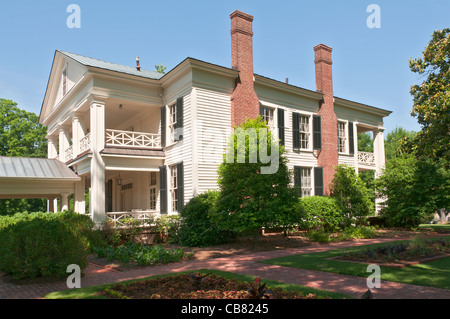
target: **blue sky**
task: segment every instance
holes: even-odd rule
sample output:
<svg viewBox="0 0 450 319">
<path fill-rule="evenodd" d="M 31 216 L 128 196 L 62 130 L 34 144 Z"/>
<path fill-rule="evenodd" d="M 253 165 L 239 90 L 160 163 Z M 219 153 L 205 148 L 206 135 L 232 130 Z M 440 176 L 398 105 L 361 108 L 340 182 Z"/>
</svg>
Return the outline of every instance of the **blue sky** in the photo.
<svg viewBox="0 0 450 319">
<path fill-rule="evenodd" d="M 434 30 L 450 27 L 450 0 L 407 1 L 379 0 L 265 1 L 235 0 L 183 1 L 145 1 L 17 0 L 0 3 L 0 97 L 14 100 L 24 109 L 39 114 L 55 50 L 59 49 L 115 63 L 134 66 L 136 56 L 140 56 L 142 68 L 153 70 L 155 64 L 164 64 L 169 71 L 188 56 L 231 68 L 230 14 L 236 9 L 254 15 L 254 73 L 282 81 L 289 77 L 289 84 L 315 90 L 313 46 L 322 43 L 333 47 L 333 71 L 335 96 L 391 110 L 393 114 L 384 120 L 387 132 L 398 126 L 411 130 L 420 130 L 415 119 L 410 116 L 412 101 L 409 91 L 411 85 L 424 80 L 409 70 L 408 59 L 420 57 Z M 70 14 L 65 11 L 72 2 L 81 8 L 81 29 L 69 29 L 65 22 Z M 370 14 L 366 10 L 369 4 L 377 4 L 381 10 L 381 28 L 368 28 L 366 21 Z"/>
</svg>

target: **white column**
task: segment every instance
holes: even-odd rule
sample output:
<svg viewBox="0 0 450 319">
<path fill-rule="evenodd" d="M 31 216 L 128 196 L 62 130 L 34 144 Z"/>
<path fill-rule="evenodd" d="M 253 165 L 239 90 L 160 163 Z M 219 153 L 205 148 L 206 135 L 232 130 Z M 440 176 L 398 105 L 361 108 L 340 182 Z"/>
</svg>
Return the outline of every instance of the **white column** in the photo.
<svg viewBox="0 0 450 319">
<path fill-rule="evenodd" d="M 58 157 L 57 142 L 57 137 L 53 136 L 47 136 L 48 146 L 48 157 L 49 159 L 53 159 Z"/>
<path fill-rule="evenodd" d="M 85 177 L 80 175 L 81 181 L 76 183 L 75 187 L 74 200 L 74 210 L 76 213 L 85 214 Z"/>
<path fill-rule="evenodd" d="M 376 176 L 380 176 L 385 166 L 385 158 L 384 137 L 384 129 L 378 129 L 373 132 L 374 138 L 374 153 L 376 169 Z"/>
<path fill-rule="evenodd" d="M 69 146 L 70 145 L 68 135 L 66 128 L 62 127 L 59 130 L 59 157 L 58 159 L 63 162 L 66 162 L 65 155 L 65 151 Z"/>
<path fill-rule="evenodd" d="M 83 129 L 80 122 L 79 118 L 76 114 L 72 114 L 72 139 L 73 155 L 73 159 L 75 159 L 80 153 L 80 141 L 82 137 L 84 137 Z"/>
<path fill-rule="evenodd" d="M 100 153 L 104 148 L 105 144 L 105 106 L 104 101 L 97 101 L 95 100 L 91 102 L 90 108 L 91 148 L 92 153 L 91 164 L 91 195 L 89 204 L 89 208 L 91 217 L 98 226 L 106 220 L 105 199 L 105 166 Z"/>
<path fill-rule="evenodd" d="M 359 152 L 358 147 L 358 137 L 357 124 L 355 121 L 353 124 L 353 133 L 354 151 L 354 165 L 356 174 L 360 173 L 359 172 L 358 153 Z"/>
<path fill-rule="evenodd" d="M 382 175 L 385 164 L 385 159 L 384 136 L 384 129 L 379 129 L 374 131 L 373 132 L 374 138 L 374 142 L 373 147 L 374 145 L 375 168 L 376 166 L 375 173 L 375 178 Z M 378 198 L 376 195 L 375 201 L 375 205 L 376 215 L 378 215 L 381 208 L 381 203 L 385 200 L 382 198 Z"/>
<path fill-rule="evenodd" d="M 69 195 L 68 193 L 65 193 L 61 194 L 61 211 L 64 211 L 69 209 L 69 202 L 68 197 L 69 199 Z"/>
</svg>

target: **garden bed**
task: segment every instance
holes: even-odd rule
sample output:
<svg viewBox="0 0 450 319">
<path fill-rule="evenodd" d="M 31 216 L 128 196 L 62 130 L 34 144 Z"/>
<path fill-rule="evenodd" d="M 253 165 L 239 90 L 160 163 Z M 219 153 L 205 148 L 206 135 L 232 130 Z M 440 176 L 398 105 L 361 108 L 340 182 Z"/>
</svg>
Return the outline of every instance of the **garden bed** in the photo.
<svg viewBox="0 0 450 319">
<path fill-rule="evenodd" d="M 380 266 L 394 267 L 403 268 L 403 267 L 415 265 L 436 260 L 450 256 L 450 240 L 447 238 L 441 238 L 436 240 L 415 238 L 407 243 L 393 243 L 354 252 L 349 252 L 342 255 L 329 258 L 332 259 L 347 262 L 356 262 L 368 264 L 376 264 Z"/>
<path fill-rule="evenodd" d="M 183 274 L 125 284 L 120 284 L 104 289 L 96 294 L 114 299 L 320 299 L 324 298 L 311 293 L 306 295 L 298 291 L 290 291 L 279 288 L 269 289 L 258 277 L 252 282 L 241 281 L 236 279 L 227 279 L 224 277 L 213 274 L 190 273 L 192 274 Z"/>
</svg>

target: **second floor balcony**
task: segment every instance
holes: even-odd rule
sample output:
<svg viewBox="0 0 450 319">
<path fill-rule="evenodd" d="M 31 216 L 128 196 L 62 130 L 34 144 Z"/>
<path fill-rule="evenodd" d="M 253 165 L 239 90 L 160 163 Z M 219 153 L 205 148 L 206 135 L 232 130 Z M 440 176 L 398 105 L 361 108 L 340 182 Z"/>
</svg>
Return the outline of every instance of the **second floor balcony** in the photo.
<svg viewBox="0 0 450 319">
<path fill-rule="evenodd" d="M 105 147 L 140 149 L 161 149 L 161 138 L 160 134 L 141 132 L 128 131 L 109 129 L 105 129 Z M 79 140 L 77 145 L 73 144 L 66 148 L 64 152 L 64 162 L 70 161 L 78 157 L 79 155 L 91 150 L 91 135 L 89 132 Z"/>
</svg>

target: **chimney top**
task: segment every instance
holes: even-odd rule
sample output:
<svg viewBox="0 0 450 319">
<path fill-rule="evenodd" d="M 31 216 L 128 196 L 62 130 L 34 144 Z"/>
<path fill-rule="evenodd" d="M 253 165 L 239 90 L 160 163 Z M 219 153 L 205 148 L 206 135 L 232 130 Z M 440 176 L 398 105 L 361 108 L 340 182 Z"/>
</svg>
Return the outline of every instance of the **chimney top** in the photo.
<svg viewBox="0 0 450 319">
<path fill-rule="evenodd" d="M 136 57 L 136 69 L 139 71 L 141 71 L 140 62 L 140 58 L 138 57 Z"/>
</svg>

